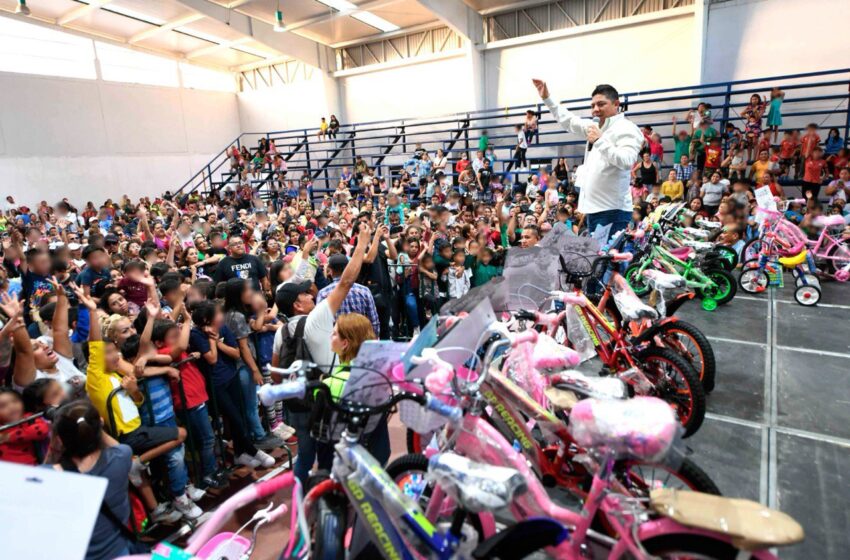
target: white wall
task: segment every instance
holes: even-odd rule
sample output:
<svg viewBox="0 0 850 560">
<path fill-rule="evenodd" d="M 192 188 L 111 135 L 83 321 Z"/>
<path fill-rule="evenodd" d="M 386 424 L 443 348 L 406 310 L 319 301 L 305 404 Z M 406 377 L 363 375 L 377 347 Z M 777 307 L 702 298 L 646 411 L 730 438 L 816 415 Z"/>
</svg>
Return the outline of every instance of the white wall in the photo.
<svg viewBox="0 0 850 560">
<path fill-rule="evenodd" d="M 446 59 L 349 76 L 340 78 L 340 88 L 344 95 L 345 112 L 349 122 L 385 120 L 395 118 L 421 118 L 471 110 L 474 104 L 470 61 L 465 55 Z"/>
<path fill-rule="evenodd" d="M 236 94 L 106 82 L 0 73 L 0 183 L 3 195 L 10 194 L 19 202 L 33 205 L 43 199 L 53 204 L 66 195 L 72 202 L 101 201 L 108 197 L 155 195 L 179 187 L 240 132 Z"/>
<path fill-rule="evenodd" d="M 309 79 L 298 79 L 287 85 L 246 91 L 238 93 L 238 102 L 240 125 L 243 132 L 283 131 L 299 128 L 317 128 L 321 117 L 327 117 L 331 114 L 336 114 L 339 119 L 345 120 L 340 104 L 336 81 L 320 70 L 311 70 Z"/>
<path fill-rule="evenodd" d="M 587 98 L 596 84 L 610 83 L 622 92 L 653 89 L 691 84 L 698 79 L 695 63 L 694 18 L 691 12 L 678 17 L 595 31 L 550 40 L 486 51 L 485 56 L 486 88 L 486 101 L 488 108 L 533 103 L 537 101 L 537 95 L 531 83 L 531 78 L 541 78 L 547 81 L 554 96 L 563 99 Z"/>
<path fill-rule="evenodd" d="M 846 38 L 850 19 L 850 0 L 733 0 L 709 5 L 702 81 L 710 82 L 846 68 L 850 63 L 850 41 Z"/>
</svg>

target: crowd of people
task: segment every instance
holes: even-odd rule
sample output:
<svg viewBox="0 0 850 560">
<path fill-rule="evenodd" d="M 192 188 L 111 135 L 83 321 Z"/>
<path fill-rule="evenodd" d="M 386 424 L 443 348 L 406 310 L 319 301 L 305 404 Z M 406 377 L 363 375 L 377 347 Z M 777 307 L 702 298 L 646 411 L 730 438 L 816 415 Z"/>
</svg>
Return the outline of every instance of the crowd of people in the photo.
<svg viewBox="0 0 850 560">
<path fill-rule="evenodd" d="M 531 111 L 517 127 L 513 166 L 498 174 L 492 144 L 483 132 L 474 159 L 464 154 L 452 162 L 441 149 L 432 155 L 419 145 L 396 178 L 382 178 L 361 158 L 342 170 L 337 188 L 314 202 L 310 177 L 287 178 L 286 162 L 271 140 L 263 139 L 253 152 L 245 147 L 228 149 L 232 172 L 244 179 L 272 165 L 277 186 L 268 200 L 248 183 L 237 189 L 106 201 L 77 207 L 68 199 L 30 209 L 7 197 L 1 218 L 0 319 L 0 424 L 14 427 L 0 431 L 0 460 L 83 472 L 109 478 L 109 490 L 90 545 L 88 558 L 111 558 L 135 549 L 136 544 L 116 522 L 131 517 L 128 481 L 152 521 L 169 522 L 202 515 L 197 500 L 228 483 L 221 467 L 225 463 L 252 470 L 274 466 L 276 449 L 297 441 L 296 475 L 305 482 L 315 462 L 328 467 L 330 449 L 310 437 L 310 412 L 299 405 L 266 409 L 257 404 L 256 387 L 274 380 L 264 366 L 285 366 L 296 358 L 308 358 L 329 373 L 344 374 L 364 340 L 411 338 L 443 304 L 500 275 L 509 247 L 533 247 L 559 221 L 577 234 L 600 223 L 602 211 L 579 208 L 584 178 L 563 159 L 529 170 L 525 154 L 538 132 L 538 116 Z M 841 214 L 850 222 L 848 151 L 835 128 L 822 140 L 814 123 L 803 132 L 781 129 L 782 92 L 774 89 L 769 102 L 756 95 L 743 113 L 743 131 L 730 122 L 722 132 L 714 129 L 710 106 L 702 104 L 686 116 L 687 128 L 674 128 L 674 165 L 668 171 L 662 137 L 645 127 L 639 159 L 625 162 L 624 173 L 631 169 L 632 226 L 660 203 L 682 200 L 697 214 L 725 224 L 719 242 L 738 247 L 754 232 L 754 190 L 763 186 L 782 199 L 784 179 L 800 178 L 808 203 L 790 206 L 788 215 L 809 229 L 812 217 L 825 212 Z M 386 420 L 368 438 L 368 446 L 381 461 L 391 456 Z M 593 157 L 610 157 L 605 134 L 592 126 L 585 131 L 596 144 Z M 318 136 L 335 138 L 339 123 L 333 115 Z M 570 116 L 551 106 L 563 127 L 573 126 Z M 613 122 L 627 136 L 625 121 Z M 545 83 L 538 89 L 549 105 Z"/>
</svg>

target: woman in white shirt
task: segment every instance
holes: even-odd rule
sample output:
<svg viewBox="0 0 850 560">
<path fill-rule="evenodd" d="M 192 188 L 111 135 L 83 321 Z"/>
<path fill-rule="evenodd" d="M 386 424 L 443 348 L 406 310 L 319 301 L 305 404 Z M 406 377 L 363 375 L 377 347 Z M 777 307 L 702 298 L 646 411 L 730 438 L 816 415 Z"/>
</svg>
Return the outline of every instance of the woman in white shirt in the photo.
<svg viewBox="0 0 850 560">
<path fill-rule="evenodd" d="M 442 149 L 437 149 L 436 155 L 433 161 L 432 169 L 435 176 L 439 172 L 445 173 L 445 169 L 447 164 L 447 157 Z"/>
</svg>

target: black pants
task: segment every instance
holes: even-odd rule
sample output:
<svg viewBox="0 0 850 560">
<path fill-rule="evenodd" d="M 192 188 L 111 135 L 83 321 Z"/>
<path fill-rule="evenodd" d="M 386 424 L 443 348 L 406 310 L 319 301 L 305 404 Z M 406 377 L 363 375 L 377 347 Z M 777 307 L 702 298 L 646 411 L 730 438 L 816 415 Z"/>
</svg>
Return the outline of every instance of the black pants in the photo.
<svg viewBox="0 0 850 560">
<path fill-rule="evenodd" d="M 241 391 L 239 376 L 235 375 L 230 381 L 222 385 L 214 386 L 216 402 L 219 412 L 230 424 L 231 435 L 233 440 L 234 452 L 237 457 L 243 453 L 254 456 L 257 452 L 250 437 L 248 429 L 244 421 L 240 405 Z"/>
<path fill-rule="evenodd" d="M 803 197 L 807 199 L 806 194 L 810 191 L 812 194 L 812 199 L 817 200 L 821 186 L 821 184 L 813 182 L 801 181 L 801 189 Z"/>
<path fill-rule="evenodd" d="M 392 293 L 387 294 L 379 292 L 373 292 L 373 296 L 379 320 L 381 333 L 377 333 L 381 340 L 388 340 L 391 338 L 390 323 L 392 308 Z"/>
<path fill-rule="evenodd" d="M 515 151 L 514 158 L 516 167 L 522 168 L 523 167 L 527 167 L 527 162 L 526 158 L 527 148 L 521 148 L 517 147 Z"/>
</svg>

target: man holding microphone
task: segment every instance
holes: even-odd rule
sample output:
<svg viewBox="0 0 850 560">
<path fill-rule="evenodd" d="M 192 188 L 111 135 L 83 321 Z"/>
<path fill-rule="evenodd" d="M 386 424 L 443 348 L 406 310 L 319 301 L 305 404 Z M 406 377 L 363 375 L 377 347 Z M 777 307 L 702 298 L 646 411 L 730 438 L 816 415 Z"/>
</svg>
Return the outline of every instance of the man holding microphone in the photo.
<svg viewBox="0 0 850 560">
<path fill-rule="evenodd" d="M 576 170 L 576 183 L 580 188 L 577 210 L 584 215 L 588 230 L 592 235 L 598 226 L 604 227 L 610 225 L 609 237 L 624 229 L 630 220 L 633 206 L 630 190 L 630 171 L 637 159 L 645 138 L 638 127 L 619 113 L 620 103 L 617 90 L 609 84 L 598 85 L 592 92 L 591 107 L 593 120 L 578 117 L 552 99 L 545 81 L 532 79 L 540 96 L 559 124 L 567 131 L 586 136 L 587 142 L 583 164 Z"/>
</svg>

